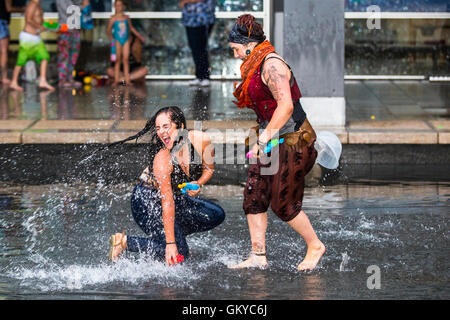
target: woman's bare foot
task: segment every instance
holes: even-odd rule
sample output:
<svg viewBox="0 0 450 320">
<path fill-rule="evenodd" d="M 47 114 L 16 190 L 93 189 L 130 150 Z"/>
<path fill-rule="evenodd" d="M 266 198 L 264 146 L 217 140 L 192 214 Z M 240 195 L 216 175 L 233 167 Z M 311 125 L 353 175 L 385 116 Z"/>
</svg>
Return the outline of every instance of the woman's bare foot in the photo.
<svg viewBox="0 0 450 320">
<path fill-rule="evenodd" d="M 6 78 L 2 78 L 1 83 L 4 85 L 10 85 L 11 81 L 10 79 Z"/>
<path fill-rule="evenodd" d="M 247 259 L 240 263 L 233 265 L 228 266 L 229 269 L 233 269 L 252 268 L 258 268 L 263 269 L 267 268 L 268 264 L 267 259 L 265 255 L 265 253 L 259 253 L 251 252 L 249 257 Z"/>
<path fill-rule="evenodd" d="M 39 88 L 53 91 L 56 89 L 52 86 L 46 81 L 40 80 L 38 86 Z"/>
<path fill-rule="evenodd" d="M 124 233 L 116 233 L 110 237 L 110 245 L 111 245 L 109 254 L 109 258 L 113 261 L 115 261 L 124 250 L 126 249 L 127 245 L 127 241 L 126 237 Z"/>
<path fill-rule="evenodd" d="M 11 82 L 10 86 L 8 87 L 11 89 L 17 91 L 24 91 L 24 89 L 23 88 L 19 86 L 17 82 Z"/>
<path fill-rule="evenodd" d="M 316 242 L 309 245 L 308 248 L 306 255 L 303 261 L 298 265 L 297 269 L 300 271 L 311 270 L 315 268 L 326 249 L 323 243 L 319 240 L 316 241 Z"/>
</svg>

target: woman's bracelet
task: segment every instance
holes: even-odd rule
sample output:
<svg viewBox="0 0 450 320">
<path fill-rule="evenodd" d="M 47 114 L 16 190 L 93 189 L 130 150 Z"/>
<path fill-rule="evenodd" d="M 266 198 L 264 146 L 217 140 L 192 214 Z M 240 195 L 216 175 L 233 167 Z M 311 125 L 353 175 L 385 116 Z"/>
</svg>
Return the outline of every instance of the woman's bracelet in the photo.
<svg viewBox="0 0 450 320">
<path fill-rule="evenodd" d="M 177 243 L 175 242 L 166 242 L 166 245 L 175 244 Z"/>
</svg>

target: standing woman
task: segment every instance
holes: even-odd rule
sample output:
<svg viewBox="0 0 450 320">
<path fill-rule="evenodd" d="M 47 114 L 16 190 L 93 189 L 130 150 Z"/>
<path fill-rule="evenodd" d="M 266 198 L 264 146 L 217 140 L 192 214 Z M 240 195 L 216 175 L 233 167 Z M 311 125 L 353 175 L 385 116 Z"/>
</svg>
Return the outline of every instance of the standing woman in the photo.
<svg viewBox="0 0 450 320">
<path fill-rule="evenodd" d="M 194 85 L 206 87 L 210 85 L 210 70 L 208 54 L 208 39 L 215 21 L 215 0 L 181 0 L 179 5 L 182 10 L 182 24 L 185 26 L 188 40 L 189 47 L 190 47 L 195 65 L 196 72 L 196 79 L 189 82 L 190 85 Z"/>
<path fill-rule="evenodd" d="M 79 56 L 81 45 L 81 35 L 80 30 L 69 26 L 68 30 L 58 32 L 57 46 L 58 48 L 57 60 L 58 78 L 59 80 L 58 85 L 61 87 L 81 87 L 81 82 L 74 81 L 73 76 L 73 72 Z M 68 24 L 68 8 L 74 5 L 80 6 L 83 2 L 80 0 L 56 0 L 58 15 L 58 19 L 59 25 Z"/>
<path fill-rule="evenodd" d="M 110 259 L 115 260 L 125 250 L 136 252 L 145 252 L 160 260 L 165 260 L 168 265 L 176 264 L 179 253 L 188 259 L 190 253 L 186 240 L 186 236 L 193 233 L 210 230 L 224 221 L 225 214 L 222 208 L 212 202 L 196 196 L 201 192 L 201 188 L 212 176 L 214 169 L 214 150 L 206 133 L 194 130 L 186 131 L 186 121 L 183 113 L 177 106 L 161 108 L 138 134 L 113 144 L 119 144 L 136 139 L 148 132 L 150 136 L 150 160 L 148 165 L 142 173 L 133 191 L 131 199 L 131 206 L 133 218 L 148 237 L 127 236 L 123 233 L 117 233 L 111 236 L 110 241 L 111 245 Z M 181 193 L 178 185 L 188 181 L 199 186 L 199 190 L 188 190 L 186 194 Z"/>
<path fill-rule="evenodd" d="M 267 210 L 270 205 L 275 214 L 303 237 L 308 247 L 305 258 L 298 266 L 298 270 L 309 270 L 314 269 L 325 251 L 325 246 L 318 238 L 306 214 L 302 209 L 302 204 L 306 175 L 314 165 L 317 155 L 314 145 L 316 136 L 299 101 L 301 94 L 291 69 L 281 57 L 276 53 L 274 48 L 266 38 L 262 27 L 252 15 L 246 14 L 238 18 L 229 35 L 228 40 L 236 58 L 242 59 L 241 72 L 242 82 L 236 89 L 234 94 L 238 101 L 234 102 L 241 108 L 248 107 L 254 110 L 257 116 L 258 127 L 258 139 L 249 152 L 259 159 L 255 163 L 250 165 L 244 196 L 243 208 L 247 218 L 252 245 L 251 255 L 245 261 L 228 267 L 235 269 L 239 268 L 258 267 L 263 268 L 267 266 L 265 237 L 267 226 Z M 271 161 L 278 161 L 278 170 L 274 173 L 267 174 L 259 158 L 268 142 L 277 137 L 285 138 L 285 142 L 276 146 L 279 156 L 277 160 L 273 155 Z"/>
</svg>

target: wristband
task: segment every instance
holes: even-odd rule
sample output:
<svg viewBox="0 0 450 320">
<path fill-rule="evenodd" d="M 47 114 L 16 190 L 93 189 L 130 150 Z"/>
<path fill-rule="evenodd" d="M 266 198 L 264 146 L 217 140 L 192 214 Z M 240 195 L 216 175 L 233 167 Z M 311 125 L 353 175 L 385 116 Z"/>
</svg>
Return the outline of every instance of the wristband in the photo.
<svg viewBox="0 0 450 320">
<path fill-rule="evenodd" d="M 175 242 L 166 242 L 166 245 L 175 244 L 177 243 Z"/>
</svg>

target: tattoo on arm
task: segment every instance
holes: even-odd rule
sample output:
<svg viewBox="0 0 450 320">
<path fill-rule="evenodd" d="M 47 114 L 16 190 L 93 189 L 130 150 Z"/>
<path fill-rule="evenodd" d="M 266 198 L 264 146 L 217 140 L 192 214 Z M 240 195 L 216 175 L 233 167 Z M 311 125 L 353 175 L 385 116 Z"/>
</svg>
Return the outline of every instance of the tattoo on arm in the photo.
<svg viewBox="0 0 450 320">
<path fill-rule="evenodd" d="M 283 83 L 289 80 L 284 73 L 280 71 L 272 64 L 265 67 L 263 71 L 263 77 L 275 100 L 281 100 L 285 94 L 284 89 Z"/>
</svg>

